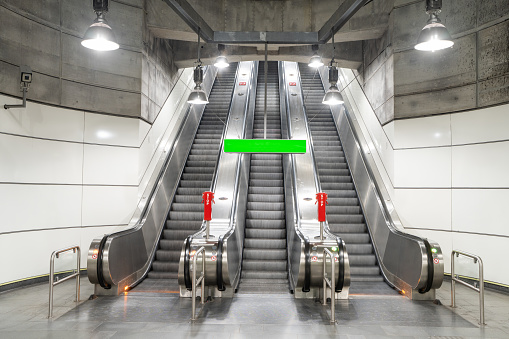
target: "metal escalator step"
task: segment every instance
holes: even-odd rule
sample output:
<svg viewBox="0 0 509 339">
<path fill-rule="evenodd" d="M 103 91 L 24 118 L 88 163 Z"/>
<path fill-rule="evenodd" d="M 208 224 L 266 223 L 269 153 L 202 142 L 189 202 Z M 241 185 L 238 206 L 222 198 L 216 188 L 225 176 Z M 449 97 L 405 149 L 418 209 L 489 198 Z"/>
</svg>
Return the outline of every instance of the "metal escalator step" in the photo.
<svg viewBox="0 0 509 339">
<path fill-rule="evenodd" d="M 378 266 L 351 266 L 350 269 L 352 275 L 361 276 L 366 276 L 373 275 L 377 276 L 380 275 L 380 270 Z"/>
<path fill-rule="evenodd" d="M 170 211 L 169 215 L 169 219 L 174 220 L 195 220 L 199 221 L 203 220 L 203 213 L 199 212 L 178 211 Z"/>
<path fill-rule="evenodd" d="M 246 219 L 246 228 L 255 228 L 260 229 L 264 228 L 271 229 L 282 229 L 286 228 L 285 221 L 286 220 L 279 219 L 281 220 L 267 219 Z"/>
<path fill-rule="evenodd" d="M 329 199 L 330 198 L 353 198 L 357 199 L 357 194 L 355 190 L 351 189 L 352 190 L 329 190 L 327 191 Z"/>
<path fill-rule="evenodd" d="M 181 240 L 175 240 L 161 239 L 159 243 L 159 245 L 160 249 L 168 251 L 173 250 L 181 252 L 183 245 L 183 241 Z"/>
<path fill-rule="evenodd" d="M 197 204 L 201 203 L 202 200 L 202 196 L 200 195 L 186 195 L 176 194 L 174 198 L 174 203 L 188 203 Z"/>
<path fill-rule="evenodd" d="M 364 221 L 364 217 L 362 214 L 358 214 L 346 215 L 348 214 L 343 215 L 339 215 L 329 214 L 326 219 L 332 223 L 350 223 L 348 224 L 355 223 L 363 223 Z"/>
<path fill-rule="evenodd" d="M 354 190 L 355 188 L 353 183 L 328 183 L 326 182 L 321 184 L 322 188 L 322 190 L 326 191 L 331 190 Z"/>
<path fill-rule="evenodd" d="M 259 172 L 264 173 L 281 173 L 282 171 L 282 166 L 263 166 L 263 164 L 258 166 L 253 166 L 252 161 L 251 164 L 251 173 L 255 173 Z"/>
<path fill-rule="evenodd" d="M 192 173 L 183 173 L 181 179 L 182 180 L 186 180 L 186 181 L 190 180 L 207 181 L 210 183 L 212 181 L 213 175 L 213 174 Z"/>
<path fill-rule="evenodd" d="M 177 188 L 177 194 L 186 195 L 194 195 L 201 196 L 204 191 L 208 191 L 210 188 L 210 186 L 206 187 L 200 188 L 196 188 L 182 187 Z"/>
<path fill-rule="evenodd" d="M 155 261 L 152 263 L 152 267 L 153 271 L 166 272 L 177 272 L 178 270 L 178 263 L 172 262 Z"/>
<path fill-rule="evenodd" d="M 374 254 L 354 255 L 350 255 L 349 253 L 349 261 L 351 266 L 372 266 L 376 265 L 376 257 Z"/>
<path fill-rule="evenodd" d="M 352 178 L 350 176 L 342 175 L 344 176 L 338 175 L 319 175 L 320 181 L 320 182 L 325 183 L 350 183 L 352 182 Z"/>
<path fill-rule="evenodd" d="M 174 280 L 178 278 L 178 272 L 162 272 L 150 271 L 148 274 L 148 278 L 151 279 L 169 279 Z"/>
<path fill-rule="evenodd" d="M 246 218 L 251 219 L 281 219 L 281 220 L 285 218 L 284 211 L 269 211 L 251 210 L 247 210 L 246 214 Z"/>
<path fill-rule="evenodd" d="M 272 239 L 286 239 L 286 230 L 284 229 L 277 229 L 263 228 L 259 229 L 253 228 L 246 228 L 245 233 L 246 237 L 252 239 L 258 239 L 256 238 L 263 239 L 269 238 Z"/>
<path fill-rule="evenodd" d="M 331 215 L 334 214 L 361 214 L 362 212 L 361 207 L 359 206 L 342 206 L 332 205 L 329 201 L 329 206 L 327 206 L 327 214 Z"/>
<path fill-rule="evenodd" d="M 164 229 L 163 232 L 163 238 L 169 240 L 180 240 L 183 242 L 187 236 L 188 236 L 198 230 L 188 229 Z"/>
<path fill-rule="evenodd" d="M 274 279 L 252 278 L 248 278 L 242 277 L 241 282 L 241 286 L 243 287 L 247 285 L 250 285 L 259 286 L 263 289 L 262 292 L 267 292 L 267 289 L 275 284 L 280 285 L 284 285 L 287 291 L 288 289 L 288 281 L 287 276 L 283 279 L 278 279 L 274 278 Z"/>
<path fill-rule="evenodd" d="M 180 211 L 199 212 L 203 212 L 203 204 L 201 204 L 201 201 L 197 203 L 179 203 L 174 201 L 171 207 L 172 212 L 173 211 Z"/>
<path fill-rule="evenodd" d="M 261 173 L 257 172 L 255 173 L 251 173 L 250 175 L 250 179 L 261 180 L 281 180 L 282 183 L 283 177 L 283 173 Z"/>
<path fill-rule="evenodd" d="M 351 278 L 351 282 L 380 282 L 384 281 L 383 277 L 380 275 L 364 276 L 366 275 L 353 275 L 352 273 Z"/>
<path fill-rule="evenodd" d="M 248 202 L 268 202 L 266 203 L 273 202 L 279 202 L 284 203 L 284 195 L 282 194 L 256 194 L 252 193 L 248 195 Z"/>
<path fill-rule="evenodd" d="M 213 174 L 214 170 L 214 167 L 185 167 L 183 173 L 207 173 Z"/>
<path fill-rule="evenodd" d="M 156 260 L 161 261 L 178 261 L 180 258 L 180 251 L 177 251 L 165 250 L 160 249 L 156 251 Z"/>
<path fill-rule="evenodd" d="M 205 188 L 210 187 L 211 181 L 209 180 L 181 180 L 180 183 L 180 187 L 185 188 L 197 188 L 195 187 Z"/>
<path fill-rule="evenodd" d="M 199 220 L 167 220 L 166 223 L 166 228 L 169 229 L 183 229 L 196 230 L 200 228 L 203 220 L 201 219 Z"/>
<path fill-rule="evenodd" d="M 370 242 L 370 238 L 368 233 L 339 233 L 334 231 L 334 234 L 342 238 L 345 242 L 345 244 L 349 245 L 358 244 L 369 244 Z"/>
<path fill-rule="evenodd" d="M 367 230 L 366 225 L 362 223 L 360 224 L 337 224 L 329 222 L 328 225 L 332 232 L 336 234 L 351 233 L 363 233 L 367 232 Z"/>
<path fill-rule="evenodd" d="M 261 166 L 265 167 L 270 168 L 270 166 L 273 166 L 275 170 L 273 171 L 276 172 L 280 172 L 281 170 L 282 164 L 281 160 L 260 160 L 252 159 L 251 162 L 251 166 Z"/>
<path fill-rule="evenodd" d="M 272 271 L 282 271 L 286 273 L 287 264 L 286 260 L 262 260 L 244 259 L 242 265 L 244 272 L 249 271 L 257 271 L 261 272 Z"/>
<path fill-rule="evenodd" d="M 286 249 L 265 249 L 261 251 L 258 249 L 248 248 L 244 248 L 243 253 L 243 260 L 247 259 L 268 260 L 286 260 L 287 256 Z"/>
<path fill-rule="evenodd" d="M 258 179 L 250 179 L 249 181 L 249 185 L 255 187 L 282 187 L 283 185 L 283 180 L 279 180 L 275 179 L 276 180 Z"/>
<path fill-rule="evenodd" d="M 248 202 L 247 207 L 248 210 L 258 210 L 275 211 L 279 211 L 284 210 L 284 202 Z"/>
<path fill-rule="evenodd" d="M 282 187 L 249 187 L 248 189 L 248 193 L 251 194 L 270 194 L 279 195 L 284 194 L 284 188 Z"/>
<path fill-rule="evenodd" d="M 288 276 L 286 271 L 253 271 L 247 270 L 242 272 L 242 278 L 243 280 L 252 279 L 287 279 L 287 275 Z M 242 283 L 241 286 L 243 286 Z"/>
<path fill-rule="evenodd" d="M 245 248 L 268 249 L 266 248 L 273 249 L 286 249 L 286 239 L 254 239 L 246 238 L 245 241 Z"/>
<path fill-rule="evenodd" d="M 362 254 L 372 254 L 373 252 L 373 248 L 371 244 L 356 244 L 354 245 L 346 245 L 347 252 L 349 255 Z"/>
</svg>

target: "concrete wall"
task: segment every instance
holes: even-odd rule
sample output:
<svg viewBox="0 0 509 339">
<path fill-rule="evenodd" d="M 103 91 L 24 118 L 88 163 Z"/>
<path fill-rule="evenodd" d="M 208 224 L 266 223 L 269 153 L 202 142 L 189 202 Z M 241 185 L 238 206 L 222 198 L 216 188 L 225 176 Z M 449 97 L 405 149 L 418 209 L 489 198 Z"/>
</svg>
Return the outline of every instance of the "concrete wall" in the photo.
<svg viewBox="0 0 509 339">
<path fill-rule="evenodd" d="M 492 106 L 509 102 L 509 7 L 505 0 L 489 1 L 473 0 L 451 1 L 444 1 L 440 18 L 452 34 L 455 44 L 451 49 L 429 53 L 415 50 L 413 47 L 420 31 L 426 22 L 427 16 L 424 11 L 426 1 L 396 0 L 389 22 L 389 28 L 386 34 L 376 41 L 372 40 L 364 42 L 364 61 L 360 70 L 365 91 L 381 123 L 385 124 L 395 119 L 429 116 Z"/>
<path fill-rule="evenodd" d="M 121 46 L 119 50 L 107 52 L 92 51 L 81 46 L 81 38 L 95 18 L 91 1 L 75 0 L 49 0 L 42 2 L 11 0 L 0 0 L 0 93 L 20 97 L 19 82 L 19 65 L 29 65 L 34 72 L 33 82 L 28 93 L 28 100 L 92 112 L 98 112 L 124 116 L 139 117 L 152 124 L 180 74 L 173 62 L 173 53 L 169 42 L 154 37 L 146 28 L 145 15 L 146 0 L 110 1 L 110 10 L 106 17 L 113 29 Z"/>
<path fill-rule="evenodd" d="M 53 251 L 70 245 L 80 245 L 82 249 L 82 267 L 86 267 L 86 254 L 92 239 L 126 227 L 147 187 L 151 176 L 158 173 L 157 165 L 166 144 L 174 140 L 187 106 L 186 100 L 193 82 L 191 69 L 186 69 L 181 75 L 152 125 L 139 119 L 99 114 L 29 102 L 26 109 L 0 110 L 0 212 L 2 219 L 0 226 L 0 247 L 6 255 L 0 257 L 0 286 L 22 279 L 48 274 L 50 256 Z M 72 269 L 72 260 L 59 261 L 57 270 Z M 0 94 L 0 105 L 13 104 L 17 99 Z"/>
<path fill-rule="evenodd" d="M 361 125 L 380 174 L 406 231 L 435 240 L 441 245 L 444 254 L 446 272 L 450 272 L 450 255 L 452 248 L 480 255 L 484 261 L 485 279 L 495 283 L 509 285 L 509 271 L 501 268 L 507 266 L 503 252 L 509 245 L 509 221 L 505 214 L 505 206 L 509 198 L 509 182 L 507 175 L 509 168 L 509 129 L 509 104 L 457 113 L 450 113 L 432 116 L 392 121 L 382 126 L 367 94 L 360 84 L 363 80 L 351 70 L 342 70 L 341 87 L 349 110 Z M 458 267 L 460 274 L 477 278 L 477 269 L 471 260 L 460 260 Z"/>
</svg>

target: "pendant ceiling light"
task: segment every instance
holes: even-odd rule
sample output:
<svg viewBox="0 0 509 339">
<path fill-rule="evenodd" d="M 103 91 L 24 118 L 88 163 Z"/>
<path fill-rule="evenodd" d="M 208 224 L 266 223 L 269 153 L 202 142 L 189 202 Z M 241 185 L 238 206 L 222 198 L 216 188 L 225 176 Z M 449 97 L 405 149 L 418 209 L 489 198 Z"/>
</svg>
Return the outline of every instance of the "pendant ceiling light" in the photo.
<svg viewBox="0 0 509 339">
<path fill-rule="evenodd" d="M 188 98 L 187 102 L 191 104 L 208 104 L 209 102 L 207 96 L 205 92 L 201 87 L 203 80 L 203 70 L 200 57 L 200 36 L 198 30 L 198 54 L 197 65 L 194 70 L 194 78 L 195 86 Z"/>
<path fill-rule="evenodd" d="M 314 52 L 313 56 L 311 57 L 309 62 L 308 65 L 309 66 L 313 68 L 317 68 L 322 66 L 325 64 L 322 62 L 322 58 L 318 55 L 317 50 L 318 52 L 318 45 L 312 45 L 312 49 Z"/>
<path fill-rule="evenodd" d="M 330 105 L 337 105 L 345 103 L 342 96 L 337 86 L 338 78 L 338 71 L 334 64 L 335 62 L 335 53 L 334 36 L 334 32 L 332 32 L 332 36 L 333 54 L 329 67 L 329 82 L 331 86 L 324 96 L 322 103 Z"/>
<path fill-rule="evenodd" d="M 108 24 L 105 17 L 105 14 L 108 10 L 108 0 L 93 0 L 93 8 L 97 16 L 92 25 L 87 30 L 81 43 L 84 47 L 99 51 L 106 51 L 115 50 L 119 48 L 115 35 L 112 29 Z"/>
<path fill-rule="evenodd" d="M 228 67 L 229 65 L 227 58 L 223 55 L 225 50 L 225 45 L 221 44 L 218 44 L 218 49 L 220 53 L 220 54 L 216 59 L 214 66 L 221 69 L 224 68 Z"/>
<path fill-rule="evenodd" d="M 441 12 L 442 0 L 426 0 L 426 11 L 430 17 L 425 27 L 421 31 L 417 40 L 417 44 L 415 45 L 415 49 L 425 51 L 436 51 L 451 47 L 454 45 L 452 38 L 446 27 L 442 24 L 437 15 Z"/>
</svg>

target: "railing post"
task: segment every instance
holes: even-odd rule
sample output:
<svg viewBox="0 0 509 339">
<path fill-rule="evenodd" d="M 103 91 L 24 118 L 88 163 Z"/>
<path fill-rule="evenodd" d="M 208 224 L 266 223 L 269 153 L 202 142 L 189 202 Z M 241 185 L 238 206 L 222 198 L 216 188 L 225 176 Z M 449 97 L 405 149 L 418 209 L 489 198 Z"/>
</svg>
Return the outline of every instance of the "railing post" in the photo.
<svg viewBox="0 0 509 339">
<path fill-rule="evenodd" d="M 192 283 L 191 281 L 192 289 L 192 315 L 191 319 L 192 321 L 196 320 L 196 288 L 197 282 L 201 282 L 201 304 L 205 303 L 204 297 L 205 293 L 205 247 L 202 247 L 196 251 L 193 257 L 192 262 L 193 267 L 192 268 Z M 197 263 L 197 259 L 200 254 L 202 255 L 202 271 L 200 276 L 197 281 L 196 277 Z"/>
<path fill-rule="evenodd" d="M 54 286 L 76 277 L 76 296 L 75 301 L 79 303 L 80 297 L 80 275 L 81 255 L 81 251 L 79 245 L 55 251 L 51 254 L 50 261 L 49 287 L 49 301 L 48 318 L 53 318 L 53 304 Z M 74 254 L 77 253 L 77 263 L 76 272 L 54 283 L 54 268 L 55 258 L 58 258 L 59 254 L 70 251 L 72 250 Z"/>
<path fill-rule="evenodd" d="M 451 306 L 456 308 L 455 293 L 455 282 L 459 283 L 469 288 L 474 290 L 479 293 L 480 319 L 480 324 L 481 326 L 485 325 L 484 312 L 484 285 L 483 264 L 482 260 L 479 256 L 464 252 L 453 250 L 451 253 Z M 479 269 L 479 289 L 463 281 L 456 277 L 455 270 L 454 257 L 455 253 L 457 258 L 461 255 L 474 259 L 474 263 L 478 263 Z"/>
</svg>

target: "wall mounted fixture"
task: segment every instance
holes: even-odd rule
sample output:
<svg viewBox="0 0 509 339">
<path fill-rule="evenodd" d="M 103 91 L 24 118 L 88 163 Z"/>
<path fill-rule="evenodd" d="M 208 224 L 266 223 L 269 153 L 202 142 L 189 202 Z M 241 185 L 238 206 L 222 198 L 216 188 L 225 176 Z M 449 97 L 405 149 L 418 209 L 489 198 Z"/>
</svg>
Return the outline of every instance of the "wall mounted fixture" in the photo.
<svg viewBox="0 0 509 339">
<path fill-rule="evenodd" d="M 23 100 L 22 104 L 16 105 L 4 105 L 4 109 L 17 108 L 26 108 L 26 104 L 27 94 L 29 87 L 32 81 L 32 71 L 30 67 L 26 66 L 22 65 L 24 66 L 20 66 L 21 83 L 20 84 L 21 90 L 23 93 Z"/>
<path fill-rule="evenodd" d="M 329 82 L 331 86 L 324 96 L 322 103 L 330 105 L 336 105 L 343 104 L 344 102 L 343 98 L 338 88 L 337 89 L 337 84 L 339 76 L 338 75 L 338 71 L 335 65 L 334 66 L 335 60 L 335 51 L 334 38 L 334 34 L 332 34 L 333 55 L 329 66 Z"/>
<path fill-rule="evenodd" d="M 428 13 L 430 17 L 425 27 L 421 31 L 417 40 L 417 44 L 415 45 L 415 49 L 425 51 L 436 51 L 451 47 L 454 45 L 452 38 L 446 27 L 442 24 L 437 15 L 441 12 L 442 4 L 442 0 L 426 0 L 426 13 Z"/>
<path fill-rule="evenodd" d="M 81 43 L 84 47 L 99 51 L 108 51 L 115 50 L 119 48 L 115 35 L 112 29 L 108 24 L 105 17 L 105 14 L 108 10 L 108 0 L 93 0 L 93 8 L 97 16 L 92 25 L 87 30 Z"/>
<path fill-rule="evenodd" d="M 194 70 L 194 78 L 195 86 L 188 98 L 187 102 L 191 104 L 208 104 L 209 102 L 206 94 L 201 87 L 203 80 L 203 72 L 202 63 L 200 57 L 200 52 L 201 48 L 200 43 L 200 35 L 198 32 L 198 54 L 197 65 Z"/>
<path fill-rule="evenodd" d="M 321 55 L 320 57 L 318 54 L 318 45 L 312 45 L 312 49 L 314 52 L 313 56 L 311 57 L 309 62 L 308 65 L 309 66 L 313 68 L 317 68 L 323 66 L 324 64 L 322 61 Z"/>
<path fill-rule="evenodd" d="M 227 58 L 224 56 L 225 50 L 225 45 L 221 44 L 218 44 L 218 49 L 220 53 L 220 54 L 216 59 L 214 65 L 216 67 L 221 69 L 224 68 L 228 67 L 229 65 Z"/>
</svg>

